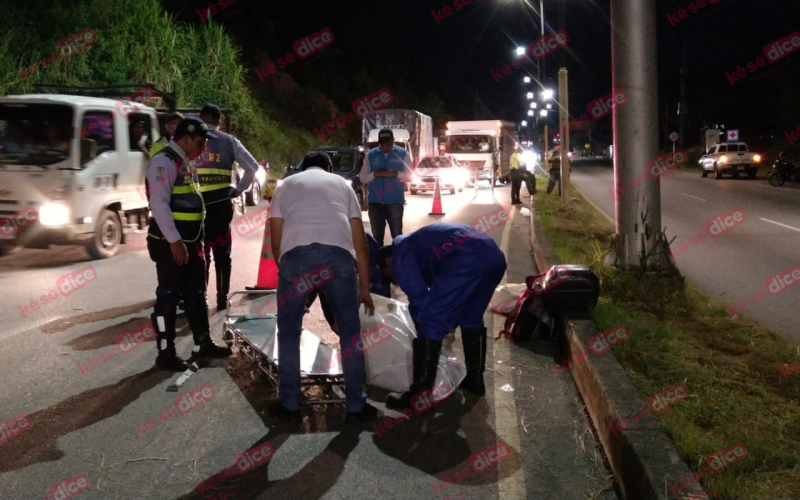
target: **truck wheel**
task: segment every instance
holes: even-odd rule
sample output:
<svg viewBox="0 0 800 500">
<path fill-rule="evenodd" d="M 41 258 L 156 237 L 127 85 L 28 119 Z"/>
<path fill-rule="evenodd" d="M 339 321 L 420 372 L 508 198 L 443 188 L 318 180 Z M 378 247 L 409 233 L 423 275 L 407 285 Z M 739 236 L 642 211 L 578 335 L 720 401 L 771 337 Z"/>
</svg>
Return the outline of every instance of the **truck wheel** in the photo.
<svg viewBox="0 0 800 500">
<path fill-rule="evenodd" d="M 722 178 L 722 172 L 718 169 L 716 165 L 714 167 L 714 178 L 717 179 L 717 180 Z"/>
<path fill-rule="evenodd" d="M 459 187 L 458 190 L 458 192 L 463 192 L 464 188 L 463 187 Z"/>
<path fill-rule="evenodd" d="M 87 245 L 87 250 L 90 256 L 95 260 L 110 258 L 117 254 L 121 243 L 122 235 L 122 227 L 118 216 L 115 212 L 108 210 L 104 210 L 97 222 L 94 235 Z"/>
<path fill-rule="evenodd" d="M 238 197 L 232 199 L 234 212 L 234 216 L 240 216 L 245 214 L 247 205 L 245 199 L 245 194 L 243 193 Z"/>
<path fill-rule="evenodd" d="M 750 180 L 755 179 L 757 175 L 757 169 L 751 169 L 747 171 L 747 175 Z"/>
<path fill-rule="evenodd" d="M 450 193 L 451 195 L 455 195 L 456 193 L 456 189 L 454 188 L 452 189 L 450 189 Z"/>
<path fill-rule="evenodd" d="M 736 179 L 740 178 L 739 177 L 739 172 L 737 169 L 733 174 L 733 178 Z"/>
<path fill-rule="evenodd" d="M 410 194 L 415 195 L 418 193 L 418 190 L 413 188 L 410 188 Z"/>
<path fill-rule="evenodd" d="M 251 188 L 246 194 L 246 202 L 247 206 L 256 206 L 260 203 L 261 199 L 261 195 L 262 189 L 258 182 L 255 180 Z"/>
<path fill-rule="evenodd" d="M 703 167 L 701 167 L 701 177 L 703 178 L 707 178 L 708 174 L 708 171 Z"/>
</svg>

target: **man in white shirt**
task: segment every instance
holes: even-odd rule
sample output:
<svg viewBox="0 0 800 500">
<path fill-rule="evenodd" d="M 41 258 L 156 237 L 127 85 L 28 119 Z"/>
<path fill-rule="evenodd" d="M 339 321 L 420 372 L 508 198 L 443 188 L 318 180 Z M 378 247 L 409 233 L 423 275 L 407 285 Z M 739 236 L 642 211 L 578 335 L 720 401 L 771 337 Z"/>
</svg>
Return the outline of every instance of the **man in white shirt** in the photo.
<svg viewBox="0 0 800 500">
<path fill-rule="evenodd" d="M 360 208 L 353 189 L 342 177 L 332 174 L 333 166 L 330 157 L 325 152 L 311 152 L 304 158 L 300 173 L 288 177 L 275 192 L 272 201 L 270 226 L 272 250 L 279 269 L 277 299 L 280 399 L 270 410 L 279 416 L 294 422 L 301 422 L 299 407 L 302 399 L 300 365 L 300 338 L 307 294 L 316 288 L 325 296 L 333 311 L 342 347 L 351 346 L 360 333 L 359 303 L 363 303 L 369 315 L 375 314 L 370 292 L 370 258 Z M 372 420 L 378 415 L 377 409 L 366 403 L 366 394 L 362 391 L 366 376 L 363 352 L 355 351 L 352 356 L 342 356 L 345 384 L 347 415 L 346 422 L 354 423 Z"/>
</svg>

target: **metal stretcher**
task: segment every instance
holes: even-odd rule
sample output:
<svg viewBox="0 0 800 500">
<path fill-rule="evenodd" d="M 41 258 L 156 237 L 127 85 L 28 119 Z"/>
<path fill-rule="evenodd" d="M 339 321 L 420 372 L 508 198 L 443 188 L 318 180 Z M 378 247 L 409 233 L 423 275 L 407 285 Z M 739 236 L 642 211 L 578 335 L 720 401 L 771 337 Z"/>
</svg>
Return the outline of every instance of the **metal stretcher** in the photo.
<svg viewBox="0 0 800 500">
<path fill-rule="evenodd" d="M 275 385 L 279 387 L 278 371 L 277 296 L 275 291 L 238 291 L 230 294 L 227 299 L 227 308 L 224 323 L 223 339 L 229 346 L 236 345 L 241 353 L 243 358 L 252 362 L 266 374 Z M 315 334 L 303 328 L 300 341 L 301 387 L 320 386 L 327 397 L 315 397 L 306 399 L 304 404 L 339 404 L 344 402 L 344 378 L 339 351 L 321 342 Z M 241 300 L 234 303 L 236 296 L 261 296 L 254 300 Z M 241 312 L 249 307 L 249 312 L 236 314 L 231 311 Z"/>
</svg>

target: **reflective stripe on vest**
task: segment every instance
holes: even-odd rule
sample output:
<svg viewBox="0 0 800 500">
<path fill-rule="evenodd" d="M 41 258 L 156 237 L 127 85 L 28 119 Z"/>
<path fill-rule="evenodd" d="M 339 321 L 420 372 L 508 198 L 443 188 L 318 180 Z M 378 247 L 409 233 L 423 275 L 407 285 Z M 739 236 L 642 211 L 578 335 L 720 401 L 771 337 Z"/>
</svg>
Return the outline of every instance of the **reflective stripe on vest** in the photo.
<svg viewBox="0 0 800 500">
<path fill-rule="evenodd" d="M 166 156 L 175 162 L 176 169 L 179 174 L 176 178 L 171 192 L 170 207 L 175 226 L 184 242 L 194 242 L 201 236 L 203 228 L 203 221 L 205 217 L 205 209 L 199 184 L 194 177 L 194 172 L 184 176 L 180 175 L 180 171 L 186 171 L 186 160 L 180 157 L 177 151 L 168 146 L 159 152 L 156 156 Z M 155 218 L 151 217 L 150 226 L 148 236 L 157 239 L 165 239 L 159 227 Z M 149 201 L 149 185 L 147 192 Z"/>
<path fill-rule="evenodd" d="M 235 188 L 233 163 L 235 159 L 234 140 L 232 136 L 218 130 L 212 132 L 218 137 L 214 139 L 208 139 L 206 145 L 207 149 L 202 153 L 202 162 L 197 169 L 200 182 L 200 189 L 206 206 L 230 200 L 231 194 L 231 188 Z"/>
</svg>

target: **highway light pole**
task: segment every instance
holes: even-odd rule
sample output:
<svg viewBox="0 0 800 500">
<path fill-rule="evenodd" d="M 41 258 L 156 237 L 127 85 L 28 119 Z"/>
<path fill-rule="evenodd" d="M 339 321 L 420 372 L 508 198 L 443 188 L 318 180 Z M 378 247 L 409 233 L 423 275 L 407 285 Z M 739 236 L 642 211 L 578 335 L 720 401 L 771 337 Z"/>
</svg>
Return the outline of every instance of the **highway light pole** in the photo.
<svg viewBox="0 0 800 500">
<path fill-rule="evenodd" d="M 559 71 L 559 121 L 561 153 L 561 184 L 559 189 L 562 203 L 568 203 L 570 199 L 568 195 L 568 188 L 570 180 L 570 159 L 569 155 L 570 145 L 569 112 L 568 83 L 568 72 L 566 68 L 562 67 Z"/>
<path fill-rule="evenodd" d="M 612 63 L 613 67 L 612 92 L 623 91 L 628 95 L 628 104 L 613 109 L 615 202 L 616 206 L 616 232 L 607 262 L 622 268 L 657 269 L 668 269 L 671 265 L 662 233 L 659 178 L 650 176 L 647 163 L 658 156 L 658 105 L 656 33 L 656 2 L 637 0 L 611 0 Z M 647 179 L 634 188 L 628 185 L 631 179 Z"/>
</svg>

